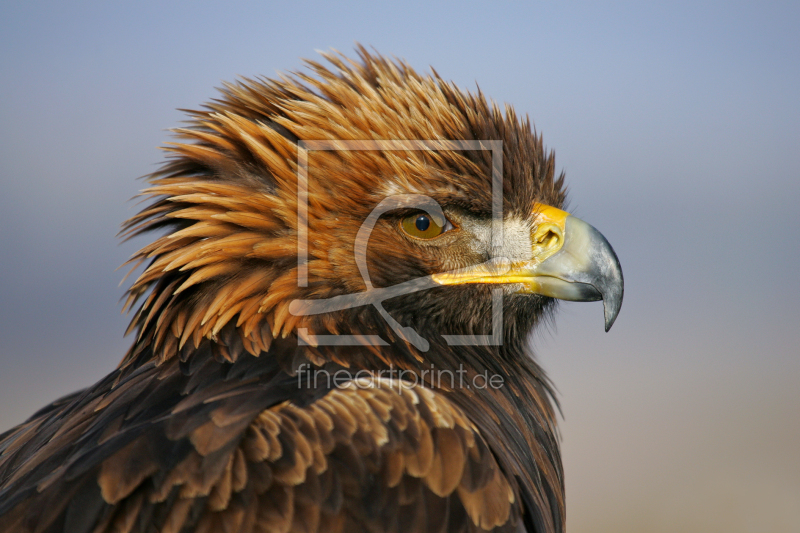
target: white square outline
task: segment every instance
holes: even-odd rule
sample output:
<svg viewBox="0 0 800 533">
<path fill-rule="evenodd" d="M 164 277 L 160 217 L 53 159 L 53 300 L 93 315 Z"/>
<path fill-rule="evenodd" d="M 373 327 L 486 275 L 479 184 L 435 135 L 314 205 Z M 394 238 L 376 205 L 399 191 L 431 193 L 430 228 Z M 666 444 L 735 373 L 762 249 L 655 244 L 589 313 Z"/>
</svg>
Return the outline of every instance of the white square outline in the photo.
<svg viewBox="0 0 800 533">
<path fill-rule="evenodd" d="M 492 156 L 492 250 L 503 250 L 503 140 L 498 140 L 298 140 L 298 151 L 297 228 L 298 234 L 297 269 L 298 287 L 308 287 L 308 151 L 362 151 L 375 150 L 388 151 L 491 150 Z M 492 292 L 492 333 L 488 335 L 441 335 L 449 345 L 501 345 L 503 334 L 502 288 L 494 288 Z M 306 328 L 298 328 L 298 340 L 300 345 L 388 345 L 386 341 L 376 335 L 310 335 Z"/>
</svg>

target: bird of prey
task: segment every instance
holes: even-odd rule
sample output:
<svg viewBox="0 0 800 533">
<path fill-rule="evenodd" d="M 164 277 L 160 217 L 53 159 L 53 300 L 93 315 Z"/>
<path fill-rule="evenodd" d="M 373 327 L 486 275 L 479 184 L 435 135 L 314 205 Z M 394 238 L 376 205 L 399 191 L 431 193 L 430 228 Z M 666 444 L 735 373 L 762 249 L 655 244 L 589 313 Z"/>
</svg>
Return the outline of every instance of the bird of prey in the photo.
<svg viewBox="0 0 800 533">
<path fill-rule="evenodd" d="M 123 226 L 126 237 L 153 231 L 154 239 L 131 259 L 143 269 L 126 294 L 135 341 L 116 369 L 96 384 L 58 400 L 0 436 L 0 532 L 136 532 L 147 533 L 564 531 L 564 484 L 552 387 L 531 353 L 530 332 L 552 318 L 555 300 L 604 301 L 606 331 L 619 313 L 623 292 L 622 269 L 609 243 L 595 228 L 566 212 L 564 174 L 556 176 L 554 158 L 527 120 L 433 74 L 420 75 L 404 62 L 358 48 L 358 59 L 326 53 L 327 63 L 308 62 L 309 70 L 274 78 L 244 79 L 224 86 L 219 98 L 189 113 L 190 121 L 166 147 L 167 161 L 149 179 L 148 204 Z"/>
</svg>

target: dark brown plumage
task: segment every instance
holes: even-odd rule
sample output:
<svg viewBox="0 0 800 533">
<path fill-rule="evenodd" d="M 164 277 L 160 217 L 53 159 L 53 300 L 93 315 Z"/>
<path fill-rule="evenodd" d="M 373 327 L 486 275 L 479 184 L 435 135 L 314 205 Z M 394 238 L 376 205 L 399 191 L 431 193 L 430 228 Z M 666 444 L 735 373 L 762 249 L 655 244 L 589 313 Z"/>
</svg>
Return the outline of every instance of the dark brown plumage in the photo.
<svg viewBox="0 0 800 533">
<path fill-rule="evenodd" d="M 436 77 L 428 77 L 360 49 L 361 64 L 331 54 L 332 70 L 312 62 L 313 75 L 298 74 L 279 80 L 247 80 L 224 87 L 221 98 L 190 114 L 193 123 L 179 130 L 165 166 L 150 178 L 152 203 L 123 226 L 126 236 L 167 229 L 131 261 L 149 264 L 130 289 L 126 307 L 136 310 L 130 328 L 137 338 L 117 370 L 95 385 L 55 402 L 0 437 L 0 531 L 74 532 L 503 531 L 563 531 L 564 493 L 552 392 L 527 343 L 528 334 L 552 310 L 552 293 L 516 279 L 452 282 L 382 301 L 387 314 L 428 341 L 427 351 L 402 337 L 371 304 L 317 315 L 296 315 L 289 309 L 294 300 L 317 300 L 366 290 L 353 252 L 357 233 L 374 208 L 388 195 L 423 194 L 439 203 L 451 229 L 429 240 L 404 232 L 402 221 L 423 211 L 406 207 L 383 215 L 369 237 L 366 257 L 371 283 L 380 288 L 482 263 L 503 255 L 513 262 L 545 263 L 529 250 L 558 238 L 564 227 L 536 238 L 543 223 L 536 206 L 564 207 L 563 176 L 554 177 L 554 160 L 526 122 Z M 502 140 L 503 213 L 507 242 L 525 241 L 529 249 L 517 257 L 487 247 L 482 231 L 492 223 L 492 158 L 488 150 L 311 151 L 308 168 L 308 284 L 298 284 L 298 140 Z M 501 345 L 451 346 L 441 334 L 484 335 L 492 332 L 492 288 L 504 288 Z M 386 345 L 323 345 L 320 334 L 379 335 Z M 501 387 L 461 387 L 448 377 L 458 371 L 467 384 L 480 375 L 499 376 Z M 314 377 L 346 369 L 352 378 L 339 386 Z M 601 288 L 582 299 L 610 298 Z M 430 370 L 450 372 L 442 384 Z"/>
</svg>

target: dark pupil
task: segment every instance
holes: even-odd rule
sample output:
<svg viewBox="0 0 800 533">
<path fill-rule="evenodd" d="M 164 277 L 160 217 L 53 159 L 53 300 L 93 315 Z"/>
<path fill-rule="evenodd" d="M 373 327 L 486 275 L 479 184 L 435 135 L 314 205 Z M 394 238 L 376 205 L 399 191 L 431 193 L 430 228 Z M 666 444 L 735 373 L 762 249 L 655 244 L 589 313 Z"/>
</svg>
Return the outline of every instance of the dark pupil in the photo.
<svg viewBox="0 0 800 533">
<path fill-rule="evenodd" d="M 430 221 L 428 217 L 424 215 L 421 215 L 417 217 L 415 224 L 416 229 L 422 232 L 427 231 L 430 226 Z"/>
</svg>

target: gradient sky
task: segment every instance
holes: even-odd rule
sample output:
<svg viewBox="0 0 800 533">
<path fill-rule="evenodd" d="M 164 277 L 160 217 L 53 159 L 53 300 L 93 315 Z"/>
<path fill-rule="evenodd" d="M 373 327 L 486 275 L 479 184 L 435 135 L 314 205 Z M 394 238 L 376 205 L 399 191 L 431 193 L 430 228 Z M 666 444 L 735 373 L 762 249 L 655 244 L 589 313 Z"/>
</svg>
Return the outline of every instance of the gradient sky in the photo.
<svg viewBox="0 0 800 533">
<path fill-rule="evenodd" d="M 625 302 L 613 330 L 603 334 L 601 304 L 562 304 L 556 329 L 535 334 L 535 351 L 558 388 L 565 418 L 562 428 L 570 532 L 623 531 L 800 532 L 800 50 L 800 2 L 634 2 L 612 3 L 536 2 L 504 6 L 486 2 L 284 2 L 274 6 L 266 2 L 15 2 L 0 7 L 0 429 L 19 423 L 51 399 L 89 385 L 114 368 L 131 341 L 122 337 L 128 319 L 120 314 L 120 265 L 145 240 L 119 245 L 114 237 L 120 223 L 137 209 L 129 199 L 144 185 L 135 179 L 154 170 L 163 157 L 157 149 L 183 117 L 175 108 L 193 108 L 212 97 L 222 81 L 302 68 L 301 57 L 319 59 L 317 50 L 352 52 L 355 41 L 407 60 L 422 72 L 432 64 L 442 76 L 528 113 L 568 176 L 572 212 L 598 227 L 616 248 L 626 277 Z"/>
</svg>

